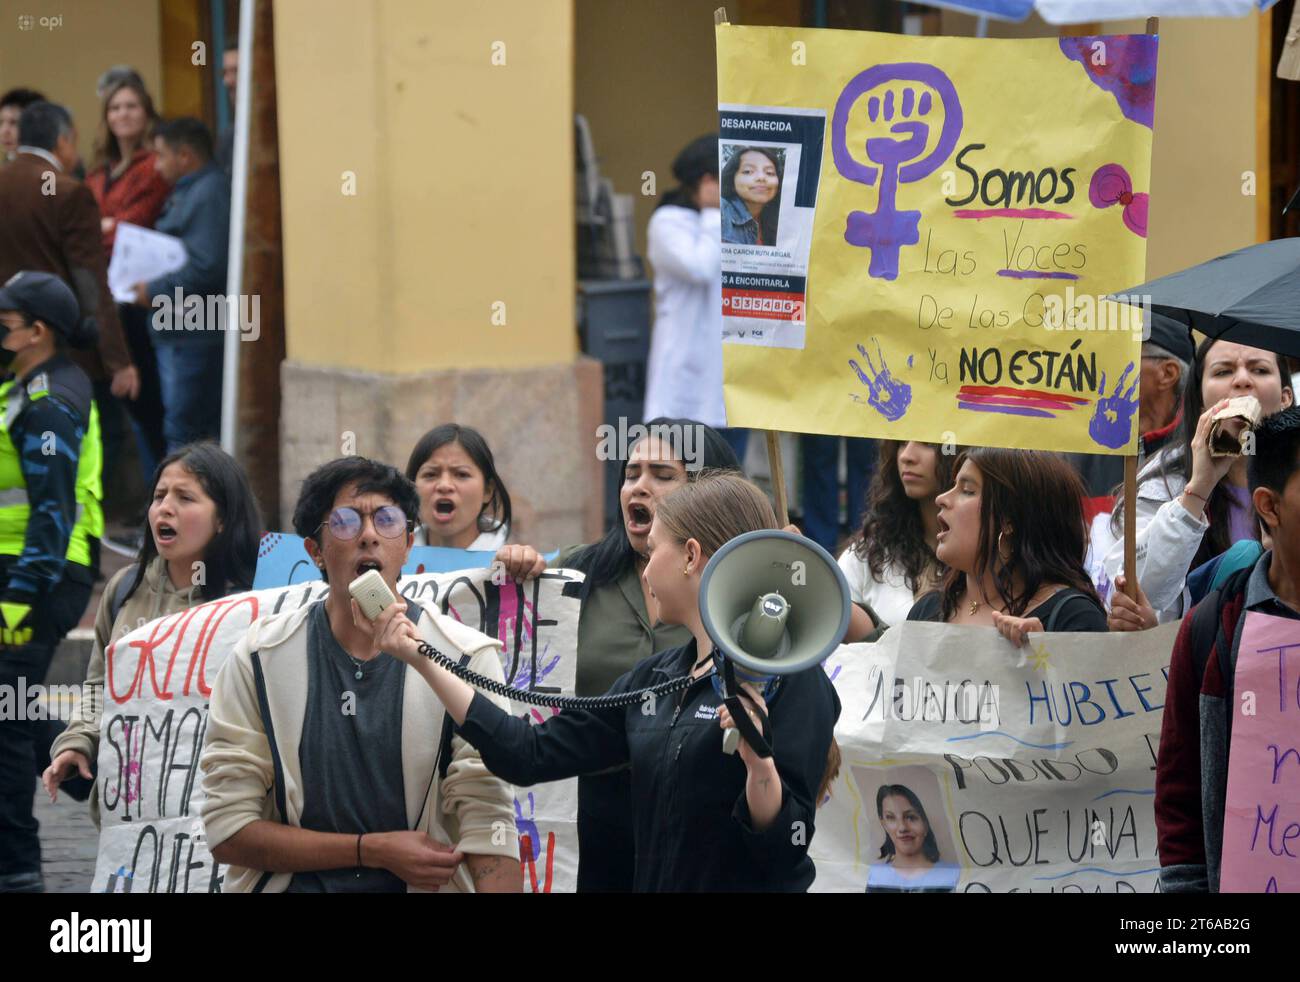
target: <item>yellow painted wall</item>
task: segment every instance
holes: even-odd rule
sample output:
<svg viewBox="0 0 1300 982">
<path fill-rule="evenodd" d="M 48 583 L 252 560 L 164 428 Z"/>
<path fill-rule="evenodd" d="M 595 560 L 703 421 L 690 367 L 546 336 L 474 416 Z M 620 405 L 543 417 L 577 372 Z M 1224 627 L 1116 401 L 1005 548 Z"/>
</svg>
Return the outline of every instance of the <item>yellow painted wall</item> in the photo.
<svg viewBox="0 0 1300 982">
<path fill-rule="evenodd" d="M 670 166 L 677 153 L 695 137 L 718 131 L 713 10 L 722 5 L 719 0 L 575 0 L 575 109 L 588 120 L 601 174 L 611 179 L 616 192 L 634 194 L 637 251 L 644 257 L 646 225 L 661 196 L 675 185 Z M 655 195 L 642 194 L 643 172 L 655 175 Z"/>
<path fill-rule="evenodd" d="M 1162 19 L 1153 147 L 1148 250 L 1148 278 L 1155 278 L 1259 241 L 1257 222 L 1258 197 L 1243 194 L 1243 171 L 1256 171 L 1259 192 L 1267 196 L 1268 145 L 1257 155 L 1256 131 L 1259 115 L 1267 119 L 1268 103 L 1257 100 L 1257 72 L 1269 70 L 1258 61 L 1258 18 L 1236 19 Z"/>
<path fill-rule="evenodd" d="M 634 195 L 637 251 L 644 257 L 646 225 L 661 196 L 674 186 L 670 165 L 678 152 L 696 137 L 717 131 L 716 65 L 713 11 L 725 5 L 732 23 L 771 26 L 797 23 L 800 0 L 575 0 L 575 110 L 589 120 L 601 175 L 612 179 L 615 191 Z M 655 175 L 655 194 L 643 194 L 643 172 Z"/>
<path fill-rule="evenodd" d="M 571 362 L 578 351 L 574 324 L 573 57 L 571 0 L 496 0 L 474 3 L 385 0 L 359 5 L 349 0 L 278 0 L 275 6 L 277 76 L 288 358 L 317 366 L 406 373 L 448 368 L 512 367 Z M 355 175 L 356 196 L 344 195 L 345 171 Z M 504 303 L 505 325 L 492 324 L 494 303 Z M 494 44 L 504 44 L 505 65 L 493 65 Z"/>
<path fill-rule="evenodd" d="M 139 71 L 156 102 L 160 94 L 160 28 L 158 0 L 15 0 L 0 7 L 0 92 L 19 86 L 40 90 L 48 99 L 65 105 L 73 115 L 83 158 L 89 166 L 101 114 L 94 86 L 101 72 L 116 64 L 130 64 Z M 31 30 L 21 29 L 19 16 L 29 15 L 35 19 Z M 41 18 L 58 18 L 57 24 L 52 20 L 42 27 Z"/>
</svg>

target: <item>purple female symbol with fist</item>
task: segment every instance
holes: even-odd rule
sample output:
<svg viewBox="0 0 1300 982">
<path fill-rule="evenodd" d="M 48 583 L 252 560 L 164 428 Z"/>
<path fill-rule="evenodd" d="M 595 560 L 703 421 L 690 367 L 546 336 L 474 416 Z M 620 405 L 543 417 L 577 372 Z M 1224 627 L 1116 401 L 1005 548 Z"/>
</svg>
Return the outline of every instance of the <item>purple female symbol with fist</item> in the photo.
<svg viewBox="0 0 1300 982">
<path fill-rule="evenodd" d="M 962 110 L 953 84 L 945 73 L 933 65 L 918 63 L 879 64 L 856 75 L 839 95 L 832 118 L 832 153 L 835 167 L 843 178 L 870 186 L 880 182 L 876 212 L 852 211 L 847 215 L 845 241 L 871 250 L 869 276 L 890 280 L 897 279 L 901 246 L 919 243 L 920 210 L 897 210 L 896 201 L 899 184 L 916 182 L 937 170 L 953 151 L 963 126 Z M 868 100 L 869 123 L 887 123 L 893 136 L 873 136 L 865 141 L 866 156 L 879 167 L 858 161 L 846 142 L 850 112 L 861 96 L 878 89 Z M 924 154 L 935 122 L 933 117 L 942 111 L 942 124 L 936 144 L 929 154 Z M 890 83 L 904 83 L 899 99 Z M 931 93 L 938 93 L 938 107 Z"/>
</svg>

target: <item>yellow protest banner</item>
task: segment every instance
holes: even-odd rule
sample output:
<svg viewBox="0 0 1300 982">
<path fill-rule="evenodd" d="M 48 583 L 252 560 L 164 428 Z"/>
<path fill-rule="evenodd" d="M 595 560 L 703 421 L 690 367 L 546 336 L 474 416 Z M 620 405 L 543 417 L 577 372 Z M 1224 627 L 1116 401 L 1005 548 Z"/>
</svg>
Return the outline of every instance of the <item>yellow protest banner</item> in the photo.
<svg viewBox="0 0 1300 982">
<path fill-rule="evenodd" d="M 1157 41 L 1149 35 L 1020 40 L 913 37 L 848 31 L 724 26 L 717 26 L 722 225 L 725 394 L 728 425 L 933 442 L 1122 454 L 1135 454 L 1142 311 L 1099 299 L 1143 280 Z"/>
</svg>

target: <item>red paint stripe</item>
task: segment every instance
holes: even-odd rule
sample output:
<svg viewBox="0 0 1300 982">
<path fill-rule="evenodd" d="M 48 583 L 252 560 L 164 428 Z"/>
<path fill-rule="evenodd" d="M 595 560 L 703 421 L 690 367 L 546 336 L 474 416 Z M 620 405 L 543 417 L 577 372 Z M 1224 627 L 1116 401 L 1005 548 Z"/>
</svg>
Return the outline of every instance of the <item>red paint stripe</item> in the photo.
<svg viewBox="0 0 1300 982">
<path fill-rule="evenodd" d="M 553 869 L 555 853 L 555 836 L 554 832 L 549 832 L 547 839 L 547 860 L 545 876 L 545 884 L 544 893 L 551 893 L 551 889 L 553 882 Z"/>
<path fill-rule="evenodd" d="M 1062 402 L 1085 405 L 1091 403 L 1089 399 L 1040 390 L 1024 390 L 1003 386 L 962 386 L 959 390 L 959 396 L 963 397 L 967 395 L 976 396 L 985 395 L 1058 400 Z"/>
<path fill-rule="evenodd" d="M 1058 400 L 1050 399 L 1011 398 L 999 396 L 965 395 L 959 395 L 957 400 L 974 404 L 1010 407 L 1029 407 L 1062 411 L 1071 411 L 1076 407 Z"/>
<path fill-rule="evenodd" d="M 538 891 L 538 886 L 535 865 L 532 855 L 530 836 L 526 833 L 520 836 L 521 856 L 526 870 L 529 875 L 532 891 L 535 895 Z"/>
<path fill-rule="evenodd" d="M 1025 209 L 1007 208 L 998 208 L 994 209 L 958 209 L 953 212 L 954 217 L 980 220 L 988 218 L 997 218 L 1056 219 L 1073 219 L 1073 215 L 1063 212 L 1032 208 Z"/>
</svg>

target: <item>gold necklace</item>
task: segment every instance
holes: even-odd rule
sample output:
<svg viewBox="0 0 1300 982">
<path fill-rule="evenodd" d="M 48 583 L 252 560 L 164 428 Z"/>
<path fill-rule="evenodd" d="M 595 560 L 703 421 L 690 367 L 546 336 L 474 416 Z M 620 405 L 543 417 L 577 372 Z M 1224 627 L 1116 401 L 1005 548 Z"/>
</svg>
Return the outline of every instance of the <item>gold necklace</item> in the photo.
<svg viewBox="0 0 1300 982">
<path fill-rule="evenodd" d="M 975 615 L 980 607 L 982 606 L 983 602 L 978 600 L 972 600 L 968 602 L 968 612 L 970 616 Z M 1034 608 L 1033 600 L 1034 602 L 1043 591 L 1040 587 L 1040 590 L 1033 595 L 1025 607 L 1026 612 Z"/>
</svg>

